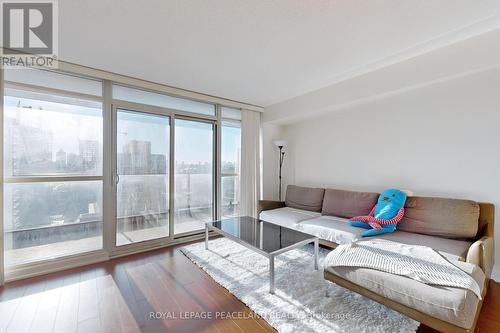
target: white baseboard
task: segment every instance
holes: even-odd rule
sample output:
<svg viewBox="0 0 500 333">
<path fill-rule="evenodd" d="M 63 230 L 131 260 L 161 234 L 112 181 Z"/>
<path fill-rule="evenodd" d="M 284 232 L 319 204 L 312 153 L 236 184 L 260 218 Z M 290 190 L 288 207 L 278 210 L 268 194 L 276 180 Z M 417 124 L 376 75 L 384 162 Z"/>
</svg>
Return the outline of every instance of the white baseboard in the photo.
<svg viewBox="0 0 500 333">
<path fill-rule="evenodd" d="M 500 282 L 500 264 L 496 264 L 498 265 L 494 265 L 493 270 L 492 268 L 491 279 L 492 279 L 497 282 Z"/>
</svg>

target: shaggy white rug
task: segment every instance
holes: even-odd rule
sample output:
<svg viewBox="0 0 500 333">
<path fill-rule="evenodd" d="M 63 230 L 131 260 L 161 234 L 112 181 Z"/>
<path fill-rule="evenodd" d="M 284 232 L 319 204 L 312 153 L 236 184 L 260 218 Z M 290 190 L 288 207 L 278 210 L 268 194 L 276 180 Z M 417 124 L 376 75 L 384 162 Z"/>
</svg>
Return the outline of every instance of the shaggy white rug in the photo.
<svg viewBox="0 0 500 333">
<path fill-rule="evenodd" d="M 209 251 L 205 250 L 203 242 L 184 247 L 180 250 L 192 261 L 204 270 L 218 283 L 227 289 L 250 308 L 280 332 L 416 332 L 419 323 L 367 298 L 324 280 L 322 266 L 324 259 L 329 251 L 321 248 L 319 257 L 320 269 L 314 272 L 313 265 L 313 246 L 306 246 L 275 257 L 275 294 L 269 294 L 269 263 L 268 259 L 226 238 L 218 238 L 209 242 Z M 328 286 L 330 297 L 324 296 Z"/>
</svg>

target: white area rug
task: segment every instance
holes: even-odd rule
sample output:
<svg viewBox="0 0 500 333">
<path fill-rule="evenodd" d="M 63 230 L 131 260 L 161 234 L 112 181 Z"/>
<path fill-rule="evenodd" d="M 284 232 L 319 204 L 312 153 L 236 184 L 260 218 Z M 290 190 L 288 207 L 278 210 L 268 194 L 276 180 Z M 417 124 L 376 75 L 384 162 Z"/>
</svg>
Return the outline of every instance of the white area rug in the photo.
<svg viewBox="0 0 500 333">
<path fill-rule="evenodd" d="M 276 291 L 274 295 L 268 293 L 269 287 L 268 259 L 236 243 L 224 238 L 209 241 L 209 251 L 205 250 L 203 242 L 184 247 L 180 250 L 191 260 L 205 271 L 217 282 L 228 290 L 280 332 L 415 332 L 419 323 L 367 298 L 324 280 L 322 266 L 328 250 L 320 248 L 320 271 L 314 271 L 313 262 L 313 249 L 312 245 L 287 252 L 275 258 L 275 283 Z M 328 285 L 330 297 L 324 297 Z"/>
</svg>

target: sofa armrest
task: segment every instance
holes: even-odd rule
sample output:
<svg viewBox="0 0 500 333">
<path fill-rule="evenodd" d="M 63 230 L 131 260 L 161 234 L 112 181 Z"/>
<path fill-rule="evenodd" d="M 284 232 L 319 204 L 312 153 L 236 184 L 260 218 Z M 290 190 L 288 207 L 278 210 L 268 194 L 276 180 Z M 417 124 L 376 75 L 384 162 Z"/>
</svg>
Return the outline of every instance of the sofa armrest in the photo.
<svg viewBox="0 0 500 333">
<path fill-rule="evenodd" d="M 259 200 L 258 209 L 258 214 L 259 216 L 261 212 L 267 210 L 275 209 L 285 207 L 285 202 L 278 201 L 264 200 Z"/>
<path fill-rule="evenodd" d="M 484 236 L 478 240 L 473 243 L 470 247 L 467 254 L 466 261 L 478 265 L 482 269 L 488 279 L 491 274 L 493 264 L 493 260 L 494 246 L 493 237 L 488 236 Z"/>
</svg>

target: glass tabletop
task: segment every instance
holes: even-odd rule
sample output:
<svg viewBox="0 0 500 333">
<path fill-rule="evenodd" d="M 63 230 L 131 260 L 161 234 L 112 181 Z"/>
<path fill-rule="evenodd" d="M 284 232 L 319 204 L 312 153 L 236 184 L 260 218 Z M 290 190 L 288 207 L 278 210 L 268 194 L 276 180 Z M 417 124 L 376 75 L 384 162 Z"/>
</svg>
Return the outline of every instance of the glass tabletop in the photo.
<svg viewBox="0 0 500 333">
<path fill-rule="evenodd" d="M 263 221 L 251 217 L 246 216 L 242 217 L 236 217 L 213 222 L 206 223 L 210 228 L 223 235 L 241 242 L 245 245 L 249 245 L 267 253 L 271 253 L 307 240 L 313 241 L 315 236 Z"/>
</svg>

